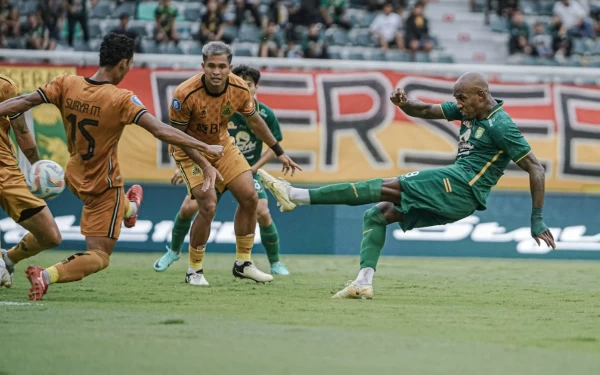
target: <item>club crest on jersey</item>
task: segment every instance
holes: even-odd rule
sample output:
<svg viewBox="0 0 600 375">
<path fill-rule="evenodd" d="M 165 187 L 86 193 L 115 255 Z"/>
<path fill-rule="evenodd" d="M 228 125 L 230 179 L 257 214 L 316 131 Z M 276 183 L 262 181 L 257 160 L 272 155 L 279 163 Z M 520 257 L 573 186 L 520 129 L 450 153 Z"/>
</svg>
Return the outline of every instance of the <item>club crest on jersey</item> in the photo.
<svg viewBox="0 0 600 375">
<path fill-rule="evenodd" d="M 476 132 L 474 136 L 475 136 L 476 139 L 478 139 L 484 134 L 485 130 L 485 128 L 481 127 L 479 127 Z"/>
<path fill-rule="evenodd" d="M 137 105 L 139 106 L 143 106 L 143 104 L 139 98 L 135 95 L 134 94 L 131 98 L 132 102 Z"/>
<path fill-rule="evenodd" d="M 172 107 L 175 111 L 179 111 L 181 108 L 181 104 L 179 100 L 175 98 L 172 101 Z"/>
<path fill-rule="evenodd" d="M 228 100 L 221 112 L 221 115 L 224 116 L 228 116 L 232 115 L 234 111 L 232 106 L 230 102 Z"/>
</svg>

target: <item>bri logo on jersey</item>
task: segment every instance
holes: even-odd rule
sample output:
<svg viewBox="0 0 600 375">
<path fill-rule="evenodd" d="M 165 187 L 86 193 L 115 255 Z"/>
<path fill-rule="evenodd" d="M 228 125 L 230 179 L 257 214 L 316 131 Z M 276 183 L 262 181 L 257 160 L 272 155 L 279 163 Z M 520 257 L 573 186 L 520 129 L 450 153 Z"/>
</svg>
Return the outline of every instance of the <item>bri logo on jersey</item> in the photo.
<svg viewBox="0 0 600 375">
<path fill-rule="evenodd" d="M 181 108 L 181 104 L 179 100 L 175 98 L 172 101 L 172 107 L 175 111 L 179 111 Z"/>
<path fill-rule="evenodd" d="M 132 102 L 137 105 L 139 106 L 143 106 L 143 104 L 139 98 L 135 95 L 134 94 L 131 98 Z"/>
</svg>

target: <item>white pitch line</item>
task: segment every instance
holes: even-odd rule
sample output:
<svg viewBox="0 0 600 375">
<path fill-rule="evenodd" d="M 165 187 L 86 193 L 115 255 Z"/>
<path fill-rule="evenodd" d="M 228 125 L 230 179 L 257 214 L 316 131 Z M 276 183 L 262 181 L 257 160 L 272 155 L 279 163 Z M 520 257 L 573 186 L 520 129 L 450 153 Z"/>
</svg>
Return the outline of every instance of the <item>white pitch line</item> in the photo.
<svg viewBox="0 0 600 375">
<path fill-rule="evenodd" d="M 36 303 L 20 302 L 1 301 L 0 302 L 0 306 L 43 306 L 43 304 Z"/>
</svg>

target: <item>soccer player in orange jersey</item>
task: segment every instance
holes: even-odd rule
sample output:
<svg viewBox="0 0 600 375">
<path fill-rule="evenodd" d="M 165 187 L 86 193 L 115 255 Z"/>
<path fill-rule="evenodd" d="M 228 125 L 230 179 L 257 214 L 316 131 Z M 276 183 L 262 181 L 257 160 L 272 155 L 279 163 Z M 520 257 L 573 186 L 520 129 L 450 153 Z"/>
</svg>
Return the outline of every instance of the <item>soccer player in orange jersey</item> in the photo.
<svg viewBox="0 0 600 375">
<path fill-rule="evenodd" d="M 17 223 L 29 231 L 17 245 L 7 251 L 3 250 L 0 256 L 0 286 L 11 287 L 15 264 L 44 250 L 53 248 L 59 245 L 61 241 L 61 235 L 49 209 L 44 201 L 34 196 L 29 190 L 22 172 L 18 165 L 17 158 L 9 140 L 9 132 L 12 127 L 18 145 L 31 164 L 37 162 L 40 158 L 34 138 L 28 127 L 22 114 L 17 113 L 9 117 L 0 117 L 0 207 Z M 0 103 L 19 95 L 19 90 L 16 84 L 6 76 L 0 75 Z"/>
<path fill-rule="evenodd" d="M 122 222 L 129 228 L 135 225 L 143 196 L 140 185 L 133 185 L 125 195 L 123 191 L 124 182 L 120 172 L 117 156 L 118 142 L 126 125 L 136 124 L 144 128 L 160 140 L 198 151 L 218 160 L 224 151 L 221 145 L 208 145 L 161 122 L 149 113 L 140 100 L 132 92 L 116 87 L 129 71 L 133 61 L 134 41 L 125 36 L 111 33 L 104 37 L 100 49 L 100 66 L 97 72 L 90 78 L 66 74 L 57 77 L 31 94 L 14 98 L 0 104 L 0 117 L 23 112 L 41 103 L 53 103 L 61 112 L 67 136 L 70 158 L 66 170 L 67 187 L 84 203 L 80 225 L 82 234 L 86 237 L 87 252 L 75 254 L 60 263 L 45 269 L 32 265 L 25 272 L 31 284 L 29 295 L 30 300 L 40 300 L 46 292 L 49 284 L 77 281 L 108 266 L 110 257 L 119 236 Z"/>
<path fill-rule="evenodd" d="M 180 171 L 190 194 L 197 201 L 199 212 L 192 225 L 189 252 L 189 267 L 184 281 L 192 285 L 209 285 L 204 276 L 202 263 L 209 234 L 217 203 L 217 196 L 215 190 L 210 188 L 215 180 L 217 189 L 222 193 L 225 189 L 229 189 L 239 204 L 234 221 L 234 228 L 236 235 L 236 260 L 233 267 L 233 276 L 241 278 L 246 278 L 261 282 L 272 281 L 272 276 L 257 269 L 251 259 L 251 252 L 254 242 L 258 199 L 250 166 L 244 156 L 236 146 L 234 138 L 229 135 L 227 125 L 230 118 L 237 112 L 246 116 L 249 126 L 258 137 L 273 150 L 283 166 L 284 173 L 300 169 L 292 159 L 287 156 L 265 123 L 256 110 L 254 99 L 245 81 L 231 72 L 232 53 L 228 45 L 221 42 L 211 42 L 203 47 L 203 72 L 192 77 L 178 86 L 175 90 L 169 112 L 169 117 L 173 126 L 209 144 L 222 145 L 224 149 L 224 156 L 219 160 L 199 156 L 197 151 L 174 146 L 171 153 Z M 204 159 L 198 164 L 193 157 Z"/>
</svg>

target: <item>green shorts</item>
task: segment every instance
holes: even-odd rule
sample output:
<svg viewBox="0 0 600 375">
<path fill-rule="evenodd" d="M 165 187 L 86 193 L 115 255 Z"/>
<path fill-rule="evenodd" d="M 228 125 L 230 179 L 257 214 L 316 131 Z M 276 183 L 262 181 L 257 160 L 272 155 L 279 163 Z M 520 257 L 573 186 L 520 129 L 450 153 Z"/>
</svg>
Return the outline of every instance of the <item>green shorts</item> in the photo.
<svg viewBox="0 0 600 375">
<path fill-rule="evenodd" d="M 403 214 L 403 222 L 398 223 L 404 232 L 416 228 L 440 225 L 454 222 L 469 216 L 479 207 L 479 203 L 467 181 L 468 176 L 462 171 L 460 166 L 450 166 L 446 167 L 412 172 L 398 177 L 402 189 L 400 205 L 396 205 L 396 209 Z"/>
<path fill-rule="evenodd" d="M 258 196 L 258 199 L 268 199 L 268 197 L 261 180 L 258 174 L 253 174 L 254 184 L 254 186 Z M 222 193 L 219 192 L 218 189 L 215 189 L 217 193 L 217 197 L 219 201 L 221 197 L 224 192 Z"/>
</svg>

